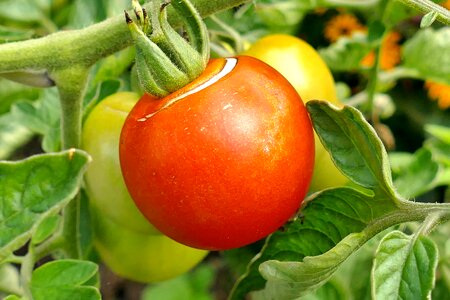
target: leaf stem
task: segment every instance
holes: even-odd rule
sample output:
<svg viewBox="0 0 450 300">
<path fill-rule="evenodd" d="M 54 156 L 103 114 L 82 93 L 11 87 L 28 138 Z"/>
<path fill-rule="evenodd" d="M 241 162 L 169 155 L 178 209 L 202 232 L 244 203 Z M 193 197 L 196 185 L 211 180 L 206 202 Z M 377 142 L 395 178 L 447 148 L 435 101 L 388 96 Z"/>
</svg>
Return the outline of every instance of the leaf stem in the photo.
<svg viewBox="0 0 450 300">
<path fill-rule="evenodd" d="M 397 0 L 408 6 L 419 11 L 424 14 L 426 14 L 433 11 L 437 13 L 437 20 L 446 25 L 450 25 L 450 11 L 443 7 L 429 0 Z"/>
<path fill-rule="evenodd" d="M 35 261 L 34 252 L 34 248 L 31 242 L 29 247 L 28 252 L 24 257 L 21 267 L 20 271 L 20 275 L 21 283 L 24 293 L 26 299 L 33 299 L 32 294 L 30 288 L 30 284 L 34 267 Z"/>
</svg>

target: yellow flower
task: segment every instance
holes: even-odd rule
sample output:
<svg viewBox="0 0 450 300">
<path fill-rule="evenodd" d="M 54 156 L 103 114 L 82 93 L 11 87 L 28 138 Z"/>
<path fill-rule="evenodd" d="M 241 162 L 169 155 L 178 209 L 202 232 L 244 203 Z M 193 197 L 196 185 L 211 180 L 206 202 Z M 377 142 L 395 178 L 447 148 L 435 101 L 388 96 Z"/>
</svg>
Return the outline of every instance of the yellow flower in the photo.
<svg viewBox="0 0 450 300">
<path fill-rule="evenodd" d="M 360 23 L 356 17 L 350 14 L 341 14 L 334 17 L 327 22 L 324 32 L 325 37 L 331 42 L 337 41 L 340 37 L 345 36 L 351 36 L 353 32 L 357 31 L 361 31 L 365 32 L 367 30 L 365 26 Z"/>
<path fill-rule="evenodd" d="M 399 43 L 401 39 L 401 35 L 397 32 L 389 32 L 386 36 L 382 43 L 381 47 L 380 60 L 380 67 L 384 70 L 388 70 L 394 68 L 400 62 L 401 58 L 401 49 Z M 361 62 L 361 66 L 369 67 L 373 66 L 375 60 L 375 56 L 374 52 L 370 52 Z"/>
<path fill-rule="evenodd" d="M 442 83 L 439 83 L 430 81 L 426 81 L 425 83 L 425 87 L 428 91 L 428 96 L 433 100 L 437 100 L 438 104 L 438 106 L 442 109 L 446 109 L 450 107 L 450 86 Z"/>
</svg>

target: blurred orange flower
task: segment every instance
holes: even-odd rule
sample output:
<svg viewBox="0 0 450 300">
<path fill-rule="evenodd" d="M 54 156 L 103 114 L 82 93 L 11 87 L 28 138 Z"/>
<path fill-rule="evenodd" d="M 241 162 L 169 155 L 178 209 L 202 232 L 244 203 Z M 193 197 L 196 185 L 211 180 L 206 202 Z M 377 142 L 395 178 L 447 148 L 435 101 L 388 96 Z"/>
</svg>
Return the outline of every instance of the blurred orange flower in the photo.
<svg viewBox="0 0 450 300">
<path fill-rule="evenodd" d="M 356 17 L 350 14 L 339 14 L 328 21 L 325 27 L 324 34 L 327 39 L 331 42 L 337 41 L 340 37 L 345 36 L 350 36 L 356 31 L 360 31 L 364 32 L 368 29 L 363 25 L 362 25 Z"/>
<path fill-rule="evenodd" d="M 425 83 L 425 87 L 428 91 L 428 95 L 432 100 L 436 100 L 438 102 L 438 106 L 442 109 L 446 109 L 450 107 L 450 86 L 442 83 L 439 83 L 431 81 L 426 81 Z"/>
<path fill-rule="evenodd" d="M 380 61 L 380 66 L 382 70 L 388 70 L 394 68 L 400 62 L 401 58 L 401 48 L 399 44 L 401 37 L 400 33 L 396 32 L 389 32 L 384 39 L 381 46 Z M 373 66 L 375 60 L 375 56 L 374 52 L 370 52 L 367 56 L 362 59 L 361 64 L 362 66 L 369 67 Z"/>
<path fill-rule="evenodd" d="M 446 1 L 442 3 L 441 2 L 441 6 L 442 6 L 448 9 L 449 11 L 450 9 L 450 0 L 448 0 Z"/>
</svg>

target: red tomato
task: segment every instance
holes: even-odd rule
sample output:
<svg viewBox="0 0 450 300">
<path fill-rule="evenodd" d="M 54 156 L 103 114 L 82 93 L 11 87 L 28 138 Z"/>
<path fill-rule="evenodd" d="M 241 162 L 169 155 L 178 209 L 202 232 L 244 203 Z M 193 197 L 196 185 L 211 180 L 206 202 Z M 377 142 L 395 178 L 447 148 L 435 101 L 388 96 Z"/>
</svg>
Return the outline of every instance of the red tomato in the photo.
<svg viewBox="0 0 450 300">
<path fill-rule="evenodd" d="M 213 250 L 220 250 L 240 247 L 256 241 L 275 231 L 296 213 L 307 191 L 312 175 L 314 159 L 314 141 L 311 123 L 303 103 L 295 90 L 286 79 L 270 66 L 254 58 L 244 57 L 212 60 L 203 74 L 196 80 L 182 89 L 160 100 L 144 95 L 138 102 L 129 115 L 122 130 L 120 148 L 121 165 L 125 182 L 137 206 L 152 224 L 163 233 L 177 241 L 192 247 Z"/>
</svg>

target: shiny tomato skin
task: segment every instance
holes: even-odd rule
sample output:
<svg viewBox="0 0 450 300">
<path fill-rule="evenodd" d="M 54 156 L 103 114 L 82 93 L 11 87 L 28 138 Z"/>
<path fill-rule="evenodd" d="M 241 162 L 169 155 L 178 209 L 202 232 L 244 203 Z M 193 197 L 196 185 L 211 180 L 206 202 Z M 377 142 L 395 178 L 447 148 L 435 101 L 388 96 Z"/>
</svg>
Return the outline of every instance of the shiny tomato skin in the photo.
<svg viewBox="0 0 450 300">
<path fill-rule="evenodd" d="M 298 94 L 288 81 L 270 66 L 254 58 L 241 56 L 232 70 L 215 83 L 194 93 L 189 93 L 206 79 L 217 74 L 225 63 L 225 59 L 213 60 L 200 78 L 176 93 L 159 100 L 144 95 L 130 113 L 122 130 L 120 148 L 120 158 L 123 175 L 130 194 L 140 210 L 158 230 L 177 241 L 192 247 L 211 250 L 220 250 L 240 247 L 256 241 L 277 230 L 298 210 L 307 190 L 312 174 L 314 159 L 314 140 L 311 124 L 306 110 Z M 177 102 L 172 100 L 183 95 Z"/>
<path fill-rule="evenodd" d="M 313 99 L 326 100 L 338 106 L 342 106 L 342 103 L 337 97 L 334 79 L 330 70 L 319 54 L 311 45 L 299 38 L 285 34 L 270 34 L 258 40 L 247 49 L 243 54 L 257 58 L 265 62 L 273 67 L 283 75 L 295 88 L 305 103 Z M 347 184 L 349 180 L 338 170 L 328 153 L 321 143 L 316 134 L 315 136 L 315 164 L 313 176 L 310 186 L 310 191 L 318 191 L 327 188 L 341 186 Z"/>
</svg>

